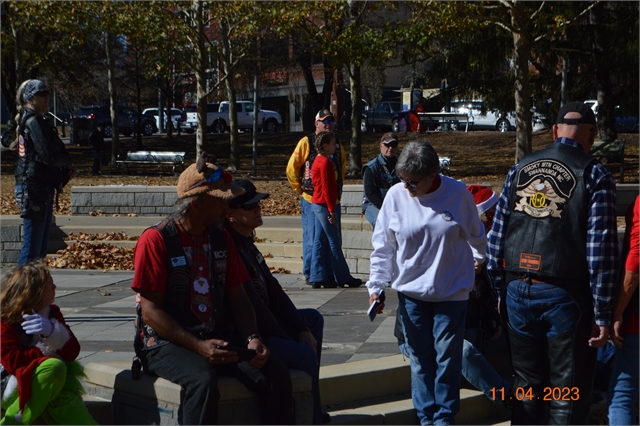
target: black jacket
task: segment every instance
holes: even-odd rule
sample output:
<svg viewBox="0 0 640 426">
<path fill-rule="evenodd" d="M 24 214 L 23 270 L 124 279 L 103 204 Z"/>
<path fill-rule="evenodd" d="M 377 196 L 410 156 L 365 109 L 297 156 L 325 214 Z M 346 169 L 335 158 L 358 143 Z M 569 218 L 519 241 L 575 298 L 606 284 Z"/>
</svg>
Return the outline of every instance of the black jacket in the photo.
<svg viewBox="0 0 640 426">
<path fill-rule="evenodd" d="M 70 156 L 63 143 L 43 116 L 38 115 L 34 110 L 27 108 L 21 122 L 18 147 L 17 165 L 15 170 L 16 184 L 24 183 L 42 185 L 50 188 L 61 189 L 69 180 L 69 172 L 67 167 L 70 162 Z"/>
</svg>

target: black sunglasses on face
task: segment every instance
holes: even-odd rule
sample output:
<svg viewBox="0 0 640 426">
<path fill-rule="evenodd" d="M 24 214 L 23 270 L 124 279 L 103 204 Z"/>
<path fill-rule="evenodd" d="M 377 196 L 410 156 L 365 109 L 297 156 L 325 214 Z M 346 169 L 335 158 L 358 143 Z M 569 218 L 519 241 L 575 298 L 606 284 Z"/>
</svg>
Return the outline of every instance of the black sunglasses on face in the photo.
<svg viewBox="0 0 640 426">
<path fill-rule="evenodd" d="M 326 119 L 322 120 L 317 120 L 320 122 L 326 125 L 334 125 L 335 123 L 335 121 L 330 119 Z"/>
<path fill-rule="evenodd" d="M 383 144 L 387 147 L 394 147 L 394 148 L 398 146 L 400 144 L 396 141 L 391 141 L 393 142 L 384 142 Z"/>
<path fill-rule="evenodd" d="M 402 183 L 407 185 L 415 189 L 419 183 L 419 182 L 423 180 L 425 178 L 420 178 L 420 179 L 415 181 L 403 179 L 404 178 L 400 178 L 400 180 Z"/>
<path fill-rule="evenodd" d="M 254 210 L 261 205 L 260 204 L 259 200 L 258 202 L 247 204 L 243 204 L 233 208 L 241 208 L 246 211 L 250 211 Z"/>
</svg>

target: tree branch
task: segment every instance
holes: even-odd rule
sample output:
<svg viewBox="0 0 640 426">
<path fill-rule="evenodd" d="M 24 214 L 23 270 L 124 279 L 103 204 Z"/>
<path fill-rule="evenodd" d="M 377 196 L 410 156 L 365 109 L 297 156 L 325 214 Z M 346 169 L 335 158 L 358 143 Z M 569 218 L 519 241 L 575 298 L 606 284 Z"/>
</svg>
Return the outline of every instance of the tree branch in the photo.
<svg viewBox="0 0 640 426">
<path fill-rule="evenodd" d="M 533 20 L 536 16 L 537 14 L 541 12 L 546 2 L 547 1 L 543 1 L 538 9 L 530 16 L 530 20 Z"/>
</svg>

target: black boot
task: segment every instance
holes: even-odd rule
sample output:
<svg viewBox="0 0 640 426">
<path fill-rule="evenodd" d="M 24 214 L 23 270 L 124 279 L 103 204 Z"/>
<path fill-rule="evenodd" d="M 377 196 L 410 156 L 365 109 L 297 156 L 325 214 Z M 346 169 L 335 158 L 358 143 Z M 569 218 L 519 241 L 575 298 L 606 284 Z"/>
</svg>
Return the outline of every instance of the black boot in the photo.
<svg viewBox="0 0 640 426">
<path fill-rule="evenodd" d="M 597 350 L 588 346 L 588 340 L 590 335 L 591 321 L 583 321 L 577 328 L 568 330 L 548 340 L 548 351 L 550 367 L 550 391 L 556 393 L 551 395 L 549 419 L 550 424 L 586 424 L 590 405 L 591 393 L 595 370 Z"/>
<path fill-rule="evenodd" d="M 543 389 L 546 385 L 549 368 L 547 354 L 547 342 L 524 336 L 514 331 L 509 324 L 508 329 L 511 349 L 512 365 L 516 378 L 511 425 L 528 425 L 547 424 L 546 406 L 543 400 Z"/>
</svg>

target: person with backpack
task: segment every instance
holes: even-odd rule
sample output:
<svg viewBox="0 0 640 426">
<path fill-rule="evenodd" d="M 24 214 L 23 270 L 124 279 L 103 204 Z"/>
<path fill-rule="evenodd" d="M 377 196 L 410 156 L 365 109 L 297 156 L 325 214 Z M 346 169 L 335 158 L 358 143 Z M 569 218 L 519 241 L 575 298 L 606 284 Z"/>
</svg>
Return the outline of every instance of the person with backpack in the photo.
<svg viewBox="0 0 640 426">
<path fill-rule="evenodd" d="M 50 93 L 44 82 L 34 79 L 22 82 L 17 92 L 18 114 L 16 118 L 18 125 L 17 138 L 10 146 L 18 152 L 15 173 L 16 184 L 14 194 L 21 212 L 20 216 L 23 220 L 23 242 L 17 265 L 23 265 L 33 260 L 46 257 L 49 237 L 49 231 L 53 215 L 53 205 L 58 203 L 58 195 L 70 179 L 76 176 L 76 171 L 69 166 L 71 158 L 64 145 L 45 117 L 49 105 Z"/>
<path fill-rule="evenodd" d="M 135 272 L 131 287 L 140 297 L 138 324 L 142 334 L 137 333 L 135 341 L 142 339 L 142 347 L 136 350 L 147 373 L 154 374 L 184 387 L 179 424 L 217 424 L 219 393 L 217 381 L 219 375 L 236 377 L 257 394 L 261 407 L 262 421 L 267 424 L 292 424 L 294 420 L 291 378 L 287 367 L 272 356 L 258 332 L 255 312 L 242 284 L 250 278 L 230 236 L 222 227 L 229 209 L 227 201 L 243 193 L 243 189 L 231 183 L 232 177 L 214 164 L 216 159 L 202 152 L 197 162 L 186 169 L 178 178 L 175 212 L 154 226 L 144 231 L 134 249 Z"/>
</svg>

